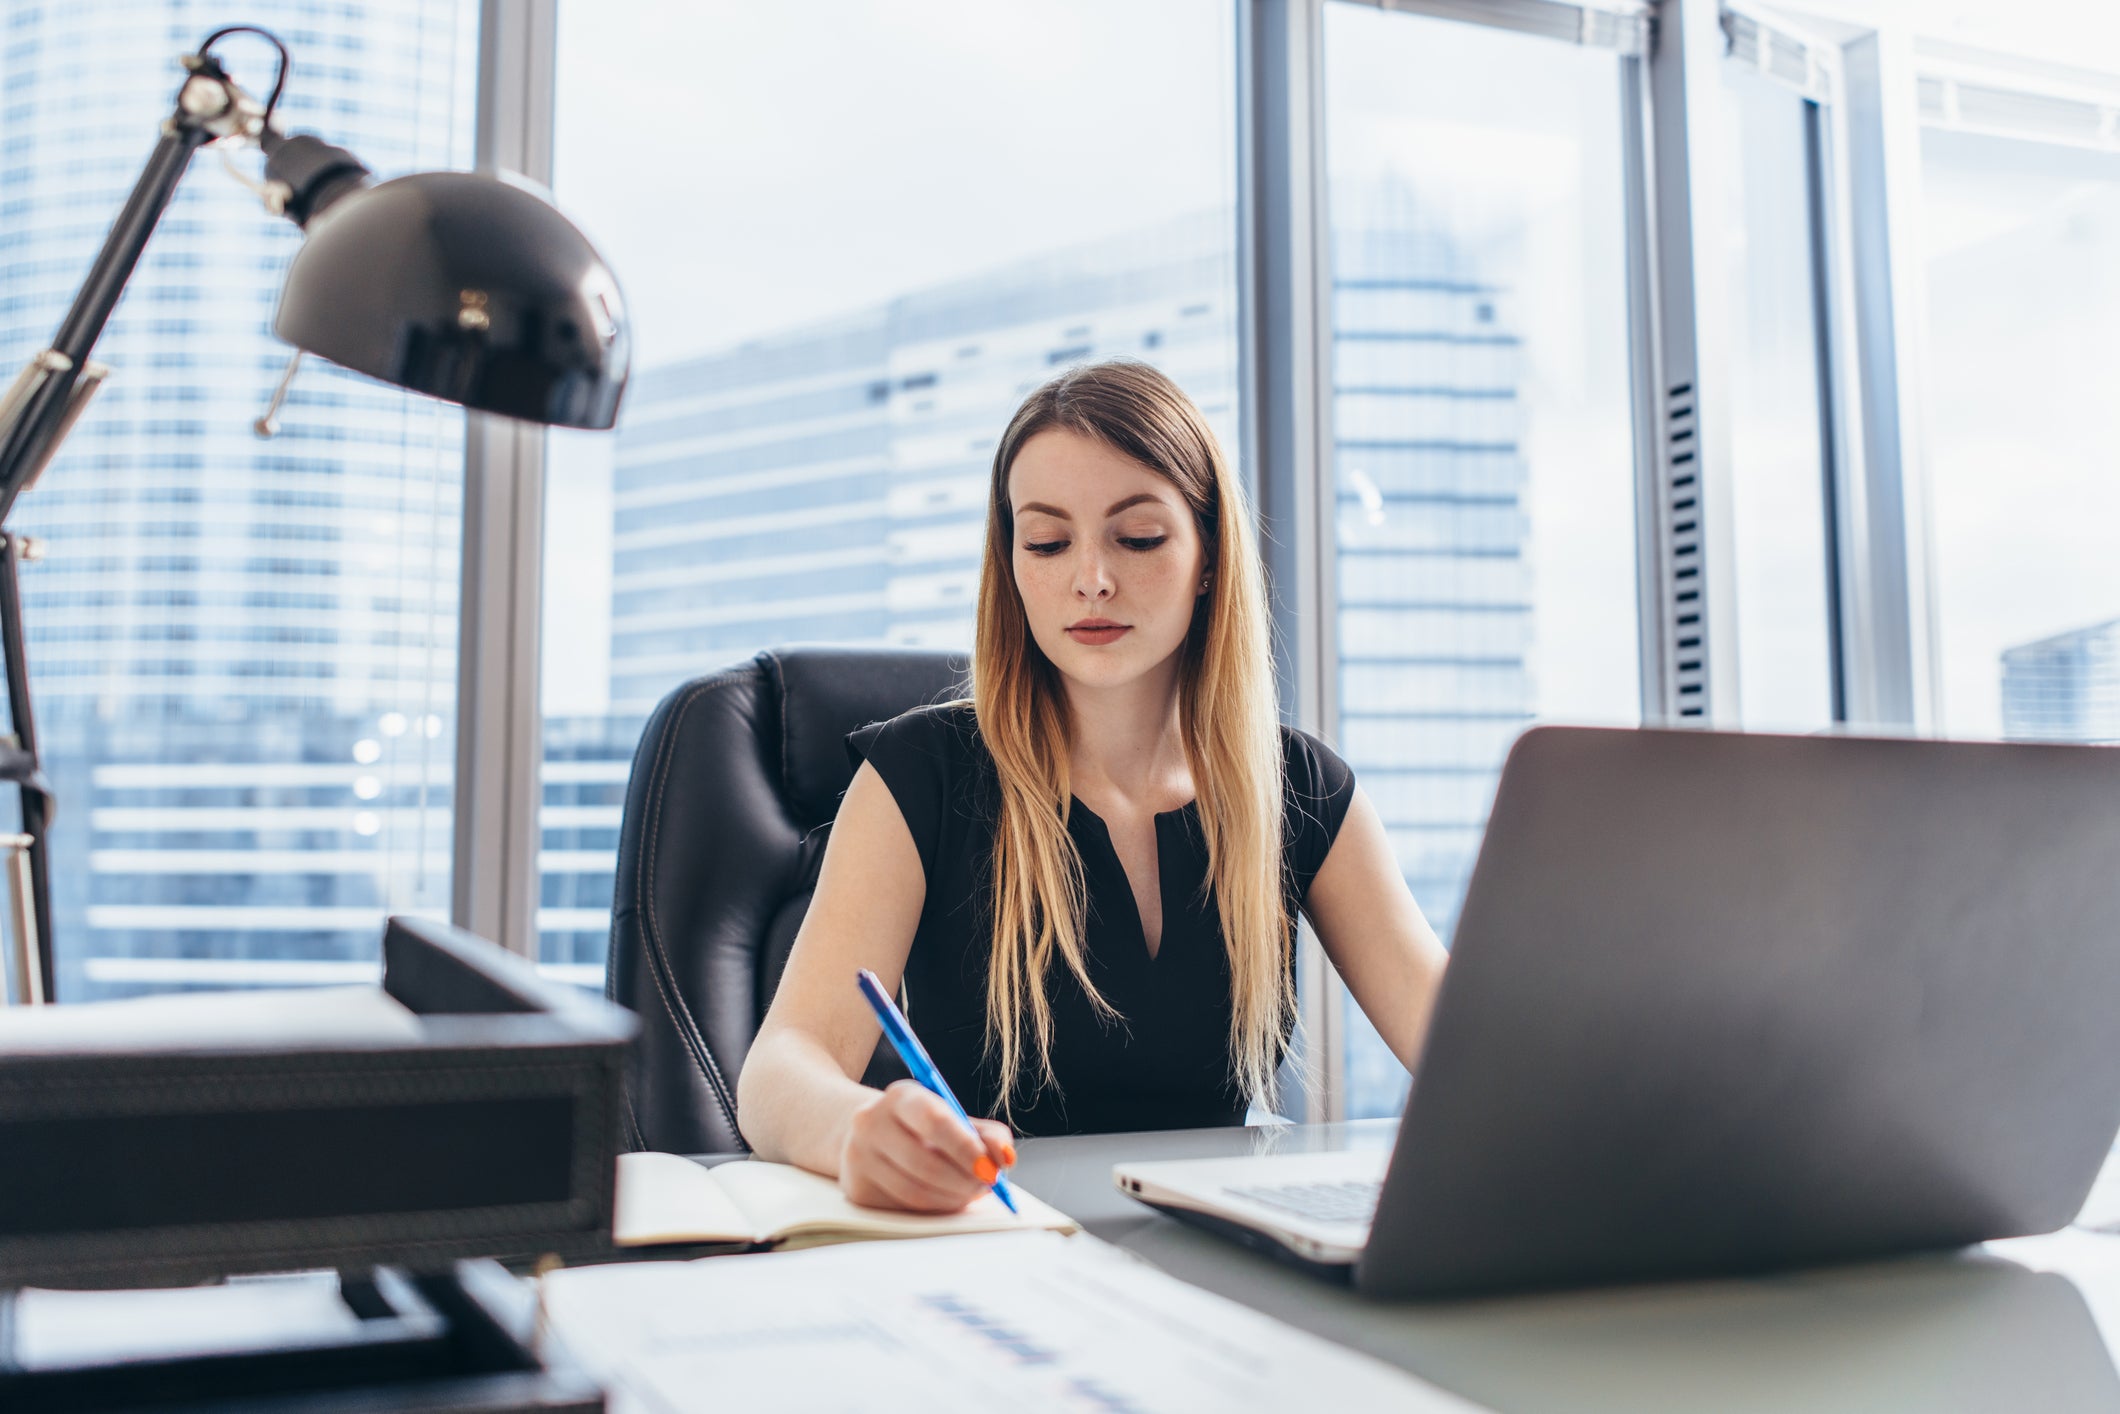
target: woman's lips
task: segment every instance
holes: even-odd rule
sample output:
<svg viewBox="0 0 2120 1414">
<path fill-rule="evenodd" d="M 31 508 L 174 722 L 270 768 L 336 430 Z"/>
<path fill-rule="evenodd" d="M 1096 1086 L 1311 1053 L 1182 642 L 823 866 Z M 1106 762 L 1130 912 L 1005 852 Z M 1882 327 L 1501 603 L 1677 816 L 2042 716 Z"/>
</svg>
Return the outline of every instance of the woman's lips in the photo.
<svg viewBox="0 0 2120 1414">
<path fill-rule="evenodd" d="M 1065 631 L 1071 638 L 1080 643 L 1092 645 L 1098 645 L 1111 643 L 1130 630 L 1130 626 L 1105 626 L 1099 627 L 1070 628 Z"/>
</svg>

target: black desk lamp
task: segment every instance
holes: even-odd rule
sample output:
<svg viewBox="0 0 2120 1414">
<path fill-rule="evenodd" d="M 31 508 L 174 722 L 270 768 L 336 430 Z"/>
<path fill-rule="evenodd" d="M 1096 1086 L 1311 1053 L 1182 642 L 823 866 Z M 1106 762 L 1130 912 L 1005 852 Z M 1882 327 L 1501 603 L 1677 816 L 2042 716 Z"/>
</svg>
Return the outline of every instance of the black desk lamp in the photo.
<svg viewBox="0 0 2120 1414">
<path fill-rule="evenodd" d="M 196 150 L 216 140 L 253 141 L 266 153 L 264 204 L 302 227 L 307 237 L 289 266 L 273 331 L 296 348 L 401 387 L 479 410 L 545 424 L 601 429 L 613 426 L 629 370 L 631 339 L 614 276 L 578 229 L 528 185 L 490 174 L 428 172 L 379 183 L 351 153 L 312 137 L 284 135 L 272 120 L 289 71 L 286 46 L 262 28 L 233 26 L 212 32 L 183 63 L 188 73 L 159 139 L 49 349 L 36 355 L 0 400 L 0 524 L 54 453 L 107 371 L 87 359 Z M 47 842 L 52 796 L 40 765 L 32 717 L 17 574 L 23 539 L 0 528 L 0 652 L 4 657 L 15 743 L 0 746 L 0 782 L 18 786 L 30 863 L 34 936 L 20 938 L 47 999 L 53 988 Z M 212 52 L 215 42 L 238 31 L 261 35 L 279 51 L 279 69 L 263 106 L 234 83 Z"/>
</svg>

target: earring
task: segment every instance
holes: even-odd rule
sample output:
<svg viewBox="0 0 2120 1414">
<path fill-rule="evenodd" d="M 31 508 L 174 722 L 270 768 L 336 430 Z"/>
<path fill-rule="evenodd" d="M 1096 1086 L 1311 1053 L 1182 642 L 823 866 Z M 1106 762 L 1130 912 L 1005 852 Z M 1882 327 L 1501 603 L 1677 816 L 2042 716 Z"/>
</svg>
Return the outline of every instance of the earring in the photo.
<svg viewBox="0 0 2120 1414">
<path fill-rule="evenodd" d="M 1210 586 L 1210 582 L 1209 578 L 1203 578 L 1200 586 L 1202 591 L 1208 590 Z"/>
</svg>

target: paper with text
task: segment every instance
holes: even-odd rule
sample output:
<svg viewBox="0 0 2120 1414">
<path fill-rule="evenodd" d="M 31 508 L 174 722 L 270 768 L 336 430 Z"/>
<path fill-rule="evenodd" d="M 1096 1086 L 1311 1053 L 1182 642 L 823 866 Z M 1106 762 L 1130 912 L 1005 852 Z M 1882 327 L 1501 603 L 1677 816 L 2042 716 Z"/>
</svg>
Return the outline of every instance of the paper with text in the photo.
<svg viewBox="0 0 2120 1414">
<path fill-rule="evenodd" d="M 666 1414 L 746 1408 L 920 1414 L 946 1409 L 1100 1411 L 1104 1414 L 1311 1409 L 1461 1411 L 1477 1407 L 1388 1366 L 1178 1281 L 1095 1239 L 1038 1232 L 943 1238 L 673 1263 L 614 1265 L 555 1272 L 545 1280 L 551 1331 L 611 1390 L 613 1414 Z"/>
</svg>

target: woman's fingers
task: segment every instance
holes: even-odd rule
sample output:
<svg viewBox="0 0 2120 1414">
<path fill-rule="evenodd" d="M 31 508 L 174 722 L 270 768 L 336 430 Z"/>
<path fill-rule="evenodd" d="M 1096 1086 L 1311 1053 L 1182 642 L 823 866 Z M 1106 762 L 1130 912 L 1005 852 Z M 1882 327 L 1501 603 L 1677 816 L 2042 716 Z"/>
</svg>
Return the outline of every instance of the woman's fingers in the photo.
<svg viewBox="0 0 2120 1414">
<path fill-rule="evenodd" d="M 953 1172 L 940 1183 L 906 1162 L 907 1155 L 886 1150 L 879 1154 L 882 1171 L 878 1176 L 895 1196 L 895 1205 L 916 1211 L 953 1212 L 964 1208 L 977 1191 L 961 1173 Z"/>
<path fill-rule="evenodd" d="M 990 1119 L 973 1119 L 973 1123 L 988 1155 L 999 1168 L 1006 1169 L 1014 1166 L 1018 1160 L 1012 1131 L 1005 1125 Z"/>
<path fill-rule="evenodd" d="M 913 1081 L 899 1081 L 858 1114 L 842 1165 L 842 1180 L 850 1198 L 859 1203 L 934 1212 L 953 1211 L 978 1198 L 1016 1158 L 1013 1136 L 1006 1126 L 990 1120 L 975 1120 L 970 1130 L 949 1105 Z"/>
<path fill-rule="evenodd" d="M 844 1176 L 843 1186 L 850 1200 L 861 1206 L 916 1212 L 948 1212 L 963 1206 L 939 1197 L 924 1186 L 910 1180 L 888 1166 L 880 1157 L 862 1163 L 858 1171 Z"/>
<path fill-rule="evenodd" d="M 985 1157 L 983 1140 L 968 1129 L 945 1102 L 913 1081 L 898 1081 L 885 1092 L 891 1111 L 917 1139 L 966 1174 L 973 1174 L 980 1159 Z"/>
<path fill-rule="evenodd" d="M 949 1211 L 961 1208 L 978 1192 L 975 1184 L 963 1170 L 936 1156 L 878 1104 L 871 1113 L 857 1116 L 856 1127 L 841 1161 L 841 1182 L 850 1200 L 868 1206 L 901 1208 L 918 1211 Z"/>
</svg>

